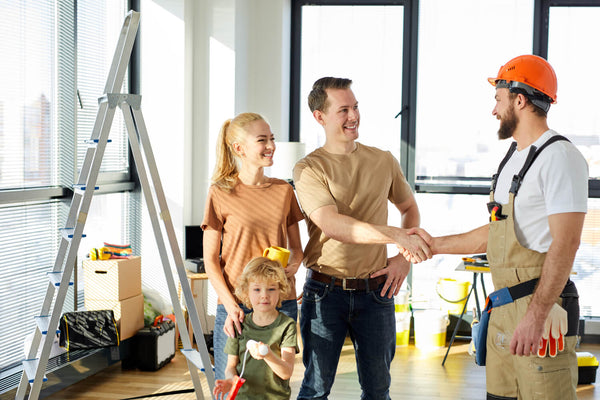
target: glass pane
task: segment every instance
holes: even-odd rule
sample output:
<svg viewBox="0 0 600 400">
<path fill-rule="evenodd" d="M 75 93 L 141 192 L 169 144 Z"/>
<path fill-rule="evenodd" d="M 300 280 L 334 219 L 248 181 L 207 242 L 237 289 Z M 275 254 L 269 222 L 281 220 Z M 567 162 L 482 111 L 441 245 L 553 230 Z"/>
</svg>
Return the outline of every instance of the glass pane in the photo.
<svg viewBox="0 0 600 400">
<path fill-rule="evenodd" d="M 421 214 L 421 226 L 433 236 L 441 236 L 466 232 L 488 223 L 489 217 L 486 204 L 488 200 L 488 195 L 456 195 L 434 194 L 417 194 L 416 198 Z M 471 282 L 473 278 L 473 273 L 454 270 L 461 261 L 462 255 L 436 255 L 432 259 L 412 266 L 413 280 L 413 308 L 420 309 L 444 309 L 450 305 L 438 295 L 438 281 L 445 278 L 453 279 L 459 282 Z M 486 289 L 488 294 L 493 290 L 490 273 L 484 275 Z M 471 311 L 475 305 L 475 299 L 472 295 L 467 306 L 467 311 Z M 484 304 L 484 300 L 480 299 L 480 305 Z M 481 294 L 481 288 L 477 288 Z"/>
<path fill-rule="evenodd" d="M 300 138 L 306 145 L 307 153 L 323 145 L 325 140 L 323 130 L 314 119 L 307 106 L 307 98 L 314 82 L 321 77 L 330 76 L 353 79 L 352 89 L 358 101 L 361 114 L 359 142 L 391 151 L 397 158 L 400 153 L 400 118 L 394 118 L 401 109 L 403 22 L 403 6 L 303 6 L 302 11 L 301 85 Z"/>
<path fill-rule="evenodd" d="M 596 78 L 600 69 L 600 54 L 595 50 L 600 33 L 600 27 L 597 22 L 600 18 L 600 7 L 551 7 L 550 12 L 548 60 L 556 71 L 558 82 L 557 103 L 552 106 L 548 115 L 549 126 L 568 137 L 575 143 L 588 162 L 590 178 L 600 178 L 600 99 L 597 94 L 600 90 L 600 81 Z"/>
<path fill-rule="evenodd" d="M 492 0 L 483 2 L 478 0 L 447 1 L 443 0 L 421 0 L 420 7 L 418 66 L 416 152 L 416 176 L 491 177 L 508 146 L 508 141 L 499 142 L 497 138 L 498 121 L 491 115 L 494 104 L 494 89 L 485 79 L 496 75 L 501 65 L 517 55 L 531 53 L 533 24 L 533 0 Z"/>
<path fill-rule="evenodd" d="M 0 147 L 0 189 L 34 187 L 54 185 L 56 172 L 53 162 L 56 158 L 54 118 L 56 106 L 56 96 L 54 83 L 55 65 L 55 30 L 54 1 L 44 0 L 37 1 L 35 7 L 29 7 L 29 1 L 0 1 L 0 72 Z"/>
<path fill-rule="evenodd" d="M 91 137 L 98 110 L 98 98 L 104 95 L 104 89 L 124 19 L 126 2 L 122 0 L 113 0 L 100 2 L 92 0 L 77 1 L 77 76 L 78 98 L 77 127 L 78 133 L 77 150 L 77 164 L 81 167 L 87 147 L 83 142 Z M 120 108 L 117 107 L 109 138 L 113 141 L 107 145 L 100 172 L 128 172 L 128 147 L 127 136 Z M 125 74 L 125 81 L 123 93 L 128 93 L 127 74 Z"/>
<path fill-rule="evenodd" d="M 61 202 L 51 202 L 38 204 L 20 204 L 16 206 L 0 206 L 0 273 L 2 283 L 0 287 L 0 313 L 8 323 L 0 324 L 0 369 L 21 362 L 25 357 L 23 346 L 25 337 L 34 332 L 35 326 L 34 316 L 39 315 L 48 285 L 47 272 L 51 271 L 58 248 L 59 234 L 57 227 L 63 220 L 64 213 L 60 214 Z"/>
</svg>

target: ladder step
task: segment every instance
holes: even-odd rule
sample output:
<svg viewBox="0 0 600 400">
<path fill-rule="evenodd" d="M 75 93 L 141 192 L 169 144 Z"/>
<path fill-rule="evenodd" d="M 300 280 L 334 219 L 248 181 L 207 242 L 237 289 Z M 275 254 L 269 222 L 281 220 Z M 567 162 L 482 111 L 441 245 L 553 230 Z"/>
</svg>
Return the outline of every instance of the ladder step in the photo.
<svg viewBox="0 0 600 400">
<path fill-rule="evenodd" d="M 41 333 L 45 335 L 47 334 L 50 321 L 50 315 L 45 315 L 43 316 L 38 316 L 34 317 L 34 318 Z M 56 329 L 56 334 L 60 334 L 60 330 Z"/>
<path fill-rule="evenodd" d="M 22 361 L 24 371 L 30 384 L 34 382 L 34 380 L 36 373 L 37 368 L 39 361 L 38 357 L 34 359 L 27 359 Z M 48 380 L 46 376 L 44 374 L 43 378 L 43 382 L 46 382 Z"/>
<path fill-rule="evenodd" d="M 182 349 L 181 351 L 185 357 L 195 365 L 200 371 L 204 372 L 205 370 L 200 354 L 197 350 L 191 349 Z"/>
<path fill-rule="evenodd" d="M 83 142 L 89 145 L 94 146 L 98 144 L 99 143 L 99 139 L 87 139 Z M 112 141 L 112 139 L 107 139 L 107 143 L 111 143 Z"/>
<path fill-rule="evenodd" d="M 87 186 L 86 184 L 74 184 L 73 187 L 74 191 L 84 192 L 86 190 Z M 98 190 L 99 188 L 99 186 L 95 186 L 94 189 L 94 190 Z"/>
<path fill-rule="evenodd" d="M 74 228 L 61 228 L 62 234 L 65 239 L 72 239 L 74 236 Z M 83 238 L 87 236 L 84 234 L 81 235 L 82 239 Z"/>
<path fill-rule="evenodd" d="M 57 271 L 59 272 L 51 272 L 47 273 L 49 279 L 54 285 L 55 286 L 60 286 L 63 274 L 61 271 Z M 68 286 L 72 286 L 74 282 L 70 281 Z"/>
</svg>

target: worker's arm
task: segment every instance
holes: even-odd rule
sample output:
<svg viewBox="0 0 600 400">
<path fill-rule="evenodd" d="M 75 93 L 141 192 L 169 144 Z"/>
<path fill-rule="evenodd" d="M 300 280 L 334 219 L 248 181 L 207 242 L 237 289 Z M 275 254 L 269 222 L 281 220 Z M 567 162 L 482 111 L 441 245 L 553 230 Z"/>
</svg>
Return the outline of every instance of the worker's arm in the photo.
<svg viewBox="0 0 600 400">
<path fill-rule="evenodd" d="M 562 213 L 548 216 L 548 220 L 552 241 L 545 259 L 540 279 L 526 313 L 517 326 L 513 335 L 510 345 L 511 354 L 527 356 L 532 353 L 536 354 L 542 335 L 546 319 L 553 305 L 561 293 L 570 275 L 575 255 L 579 246 L 585 215 L 584 213 Z"/>
<path fill-rule="evenodd" d="M 417 262 L 431 258 L 431 252 L 426 242 L 420 235 L 428 237 L 427 233 L 419 228 L 413 228 L 415 235 L 408 235 L 406 229 L 384 225 L 376 225 L 364 222 L 340 213 L 335 205 L 328 205 L 319 208 L 312 212 L 309 217 L 322 231 L 326 236 L 341 242 L 347 243 L 366 244 L 386 244 L 391 243 L 403 248 L 413 256 Z"/>
<path fill-rule="evenodd" d="M 371 275 L 373 278 L 385 274 L 387 278 L 381 292 L 381 296 L 387 296 L 389 298 L 398 294 L 402 284 L 406 278 L 410 270 L 411 263 L 403 255 L 403 249 L 400 249 L 401 253 L 393 257 L 388 258 L 387 266 L 381 270 Z M 400 211 L 402 220 L 402 228 L 407 228 L 418 227 L 420 223 L 420 213 L 414 196 L 410 196 L 410 198 L 401 203 L 395 204 L 396 208 Z"/>
<path fill-rule="evenodd" d="M 288 278 L 294 276 L 303 260 L 303 254 L 301 241 L 300 237 L 299 224 L 295 223 L 287 227 L 288 243 L 287 247 L 291 254 L 290 255 L 287 267 L 285 269 L 285 273 Z"/>
<path fill-rule="evenodd" d="M 433 238 L 431 244 L 431 249 L 433 254 L 462 254 L 485 253 L 487 250 L 487 246 L 489 230 L 489 224 L 487 224 L 468 232 L 464 233 Z"/>
<path fill-rule="evenodd" d="M 221 232 L 207 227 L 204 232 L 203 237 L 203 254 L 205 269 L 211 284 L 216 292 L 221 302 L 227 311 L 228 316 L 224 328 L 225 333 L 230 337 L 235 337 L 234 326 L 236 331 L 241 334 L 241 324 L 244 318 L 244 312 L 239 306 L 235 298 L 228 287 L 221 269 L 219 257 L 221 242 Z"/>
</svg>

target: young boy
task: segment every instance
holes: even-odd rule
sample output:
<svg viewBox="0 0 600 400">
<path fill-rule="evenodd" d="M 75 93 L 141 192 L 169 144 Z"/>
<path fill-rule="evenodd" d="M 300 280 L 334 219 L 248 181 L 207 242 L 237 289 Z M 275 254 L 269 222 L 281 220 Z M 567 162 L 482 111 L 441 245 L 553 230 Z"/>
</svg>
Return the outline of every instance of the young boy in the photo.
<svg viewBox="0 0 600 400">
<path fill-rule="evenodd" d="M 241 373 L 248 341 L 253 340 L 258 343 L 248 346 L 250 356 L 246 361 L 243 377 L 246 381 L 239 390 L 236 400 L 251 399 L 289 399 L 291 392 L 289 380 L 293 372 L 295 356 L 297 351 L 296 324 L 294 320 L 276 309 L 281 306 L 281 294 L 290 291 L 284 270 L 279 263 L 264 257 L 256 257 L 248 263 L 239 279 L 235 294 L 252 312 L 246 316 L 242 325 L 242 334 L 235 338 L 228 338 L 224 351 L 229 355 L 225 372 L 226 379 L 216 380 L 214 394 L 217 399 L 222 398 L 231 391 L 234 379 Z M 269 346 L 266 355 L 261 355 L 259 349 L 262 344 Z"/>
</svg>

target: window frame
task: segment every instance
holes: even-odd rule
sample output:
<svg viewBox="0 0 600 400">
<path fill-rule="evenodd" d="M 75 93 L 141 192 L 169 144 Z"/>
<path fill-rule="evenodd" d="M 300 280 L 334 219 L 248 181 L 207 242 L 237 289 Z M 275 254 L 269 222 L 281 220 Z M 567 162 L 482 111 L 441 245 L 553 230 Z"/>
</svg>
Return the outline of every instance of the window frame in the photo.
<svg viewBox="0 0 600 400">
<path fill-rule="evenodd" d="M 289 141 L 298 142 L 300 138 L 300 113 L 303 107 L 300 89 L 302 7 L 306 5 L 348 6 L 357 5 L 401 5 L 405 7 L 404 18 L 403 71 L 403 85 L 401 102 L 402 106 L 401 111 L 402 116 L 400 136 L 401 140 L 401 148 L 399 158 L 401 166 L 410 185 L 418 193 L 461 194 L 489 194 L 491 178 L 460 176 L 416 176 L 416 131 L 417 77 L 419 13 L 419 0 L 400 0 L 378 1 L 356 0 L 294 0 L 292 4 L 291 15 L 290 103 Z M 550 7 L 600 7 L 600 0 L 534 0 L 532 53 L 547 58 L 548 51 L 549 21 Z M 600 180 L 589 178 L 589 198 L 600 198 Z M 463 181 L 464 183 L 449 183 L 444 181 Z"/>
</svg>

